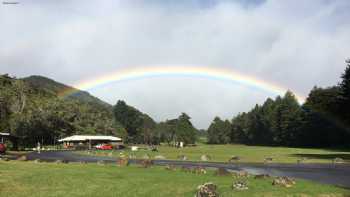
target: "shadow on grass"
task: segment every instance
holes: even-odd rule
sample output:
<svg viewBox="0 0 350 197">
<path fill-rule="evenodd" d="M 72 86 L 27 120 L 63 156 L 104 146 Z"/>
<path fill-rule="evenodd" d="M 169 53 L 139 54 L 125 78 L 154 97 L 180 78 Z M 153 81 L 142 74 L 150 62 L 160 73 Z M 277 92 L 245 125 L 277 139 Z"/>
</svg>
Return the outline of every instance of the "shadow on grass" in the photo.
<svg viewBox="0 0 350 197">
<path fill-rule="evenodd" d="M 348 154 L 317 154 L 309 153 L 311 154 L 291 154 L 291 156 L 296 157 L 302 158 L 315 159 L 319 159 L 332 160 L 336 158 L 340 158 L 346 161 L 350 161 L 350 153 Z"/>
</svg>

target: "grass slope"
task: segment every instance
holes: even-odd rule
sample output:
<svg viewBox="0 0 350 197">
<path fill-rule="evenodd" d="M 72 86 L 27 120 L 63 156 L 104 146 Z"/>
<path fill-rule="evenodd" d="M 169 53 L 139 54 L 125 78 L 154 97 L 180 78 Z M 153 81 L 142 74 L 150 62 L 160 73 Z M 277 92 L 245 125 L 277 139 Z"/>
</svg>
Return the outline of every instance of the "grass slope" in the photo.
<svg viewBox="0 0 350 197">
<path fill-rule="evenodd" d="M 350 191 L 332 186 L 319 184 L 298 180 L 296 185 L 291 188 L 284 188 L 271 185 L 272 180 L 256 180 L 252 178 L 248 178 L 249 190 L 243 191 L 235 191 L 231 190 L 231 185 L 234 179 L 231 177 L 222 177 L 214 176 L 212 170 L 205 175 L 198 175 L 186 173 L 179 170 L 175 171 L 168 171 L 160 167 L 154 167 L 147 169 L 141 168 L 137 166 L 121 167 L 114 165 L 101 166 L 94 164 L 56 164 L 25 162 L 12 161 L 8 162 L 0 161 L 0 196 L 13 197 L 34 197 L 43 196 L 47 197 L 70 196 L 104 196 L 102 197 L 117 196 L 129 197 L 136 196 L 150 196 L 154 197 L 167 196 L 186 196 L 193 197 L 197 186 L 206 182 L 213 182 L 218 185 L 220 196 L 265 196 L 270 197 L 293 196 L 300 196 L 307 197 L 312 196 L 323 197 L 330 196 L 334 197 L 339 196 L 346 196 Z"/>
<path fill-rule="evenodd" d="M 186 147 L 182 149 L 178 149 L 164 145 L 158 147 L 159 152 L 154 152 L 147 150 L 141 150 L 136 152 L 132 152 L 128 149 L 119 151 L 114 151 L 112 156 L 118 157 L 120 152 L 124 152 L 128 154 L 135 154 L 138 158 L 142 158 L 145 154 L 149 154 L 152 158 L 157 155 L 165 156 L 168 159 L 175 160 L 180 155 L 186 155 L 189 160 L 200 161 L 201 155 L 206 154 L 212 157 L 212 161 L 227 162 L 230 157 L 235 156 L 241 157 L 241 162 L 254 162 L 256 163 L 263 162 L 265 157 L 273 157 L 273 162 L 280 163 L 296 163 L 298 159 L 305 157 L 308 158 L 305 162 L 314 163 L 330 163 L 335 157 L 343 158 L 346 162 L 350 162 L 350 152 L 339 151 L 335 150 L 319 149 L 297 148 L 276 147 L 260 146 L 232 145 L 209 145 L 201 144 L 195 147 Z M 98 156 L 106 156 L 110 155 L 110 151 L 96 151 L 92 153 Z M 87 154 L 87 152 L 80 152 L 83 154 Z"/>
</svg>

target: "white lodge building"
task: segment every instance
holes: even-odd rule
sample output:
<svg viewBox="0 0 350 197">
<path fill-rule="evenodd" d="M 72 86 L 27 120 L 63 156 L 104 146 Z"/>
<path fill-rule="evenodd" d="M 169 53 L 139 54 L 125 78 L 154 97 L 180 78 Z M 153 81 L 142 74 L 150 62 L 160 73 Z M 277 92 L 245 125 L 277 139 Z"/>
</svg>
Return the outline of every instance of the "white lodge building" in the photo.
<svg viewBox="0 0 350 197">
<path fill-rule="evenodd" d="M 64 148 L 70 148 L 80 146 L 88 146 L 91 150 L 91 147 L 96 145 L 99 144 L 104 144 L 104 143 L 113 145 L 114 146 L 118 146 L 123 145 L 123 141 L 121 138 L 112 136 L 99 136 L 81 135 L 75 135 L 68 137 L 58 140 L 59 142 L 63 143 Z"/>
</svg>

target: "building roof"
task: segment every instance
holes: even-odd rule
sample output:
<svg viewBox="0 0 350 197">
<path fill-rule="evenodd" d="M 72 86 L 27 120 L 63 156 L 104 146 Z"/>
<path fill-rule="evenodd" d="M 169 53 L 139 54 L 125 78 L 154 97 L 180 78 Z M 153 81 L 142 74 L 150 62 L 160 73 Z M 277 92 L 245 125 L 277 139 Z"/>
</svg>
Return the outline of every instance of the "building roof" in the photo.
<svg viewBox="0 0 350 197">
<path fill-rule="evenodd" d="M 122 139 L 117 137 L 111 136 L 98 136 L 82 135 L 75 135 L 68 137 L 59 140 L 57 141 L 62 142 L 79 141 L 83 141 L 94 140 L 98 140 L 115 141 L 122 141 Z"/>
</svg>

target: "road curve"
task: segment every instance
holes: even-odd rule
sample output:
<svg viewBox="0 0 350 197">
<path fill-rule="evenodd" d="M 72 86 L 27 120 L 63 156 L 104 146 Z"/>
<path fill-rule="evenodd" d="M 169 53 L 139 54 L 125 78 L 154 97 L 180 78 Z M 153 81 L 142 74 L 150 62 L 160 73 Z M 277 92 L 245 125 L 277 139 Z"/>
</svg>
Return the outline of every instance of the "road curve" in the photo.
<svg viewBox="0 0 350 197">
<path fill-rule="evenodd" d="M 182 161 L 166 160 L 154 160 L 155 165 L 166 165 L 189 166 L 200 166 L 210 168 L 224 168 L 232 170 L 245 170 L 253 174 L 268 174 L 272 176 L 286 176 L 304 179 L 322 183 L 336 185 L 341 187 L 350 188 L 350 165 L 346 164 L 335 164 L 337 165 L 329 164 L 263 164 L 241 163 L 233 164 L 229 163 L 211 162 Z M 84 155 L 79 155 L 72 151 L 47 151 L 39 153 L 34 152 L 27 154 L 27 158 L 30 160 L 38 159 L 50 162 L 50 161 L 63 160 L 71 162 L 80 162 L 82 161 L 92 163 L 103 160 L 108 163 L 112 163 L 116 162 L 116 158 Z M 131 160 L 132 164 L 138 161 L 136 160 Z"/>
</svg>

